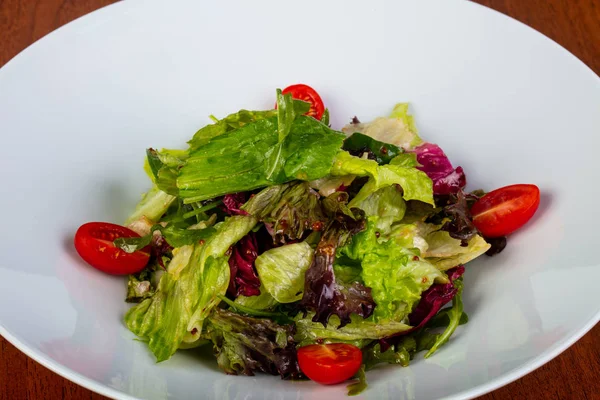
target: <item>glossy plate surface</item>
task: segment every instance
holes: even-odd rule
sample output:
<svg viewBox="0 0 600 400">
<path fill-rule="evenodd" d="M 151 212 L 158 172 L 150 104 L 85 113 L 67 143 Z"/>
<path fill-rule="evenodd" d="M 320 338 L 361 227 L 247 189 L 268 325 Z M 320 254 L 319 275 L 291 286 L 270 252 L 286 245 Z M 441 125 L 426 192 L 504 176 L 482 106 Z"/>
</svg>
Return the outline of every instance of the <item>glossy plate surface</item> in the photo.
<svg viewBox="0 0 600 400">
<path fill-rule="evenodd" d="M 241 108 L 266 108 L 273 105 L 274 88 L 304 81 L 318 90 L 331 111 L 333 126 L 339 128 L 356 114 L 362 121 L 388 113 L 396 102 L 411 101 L 422 137 L 443 147 L 455 165 L 463 165 L 471 188 L 491 189 L 511 183 L 536 183 L 543 193 L 540 209 L 529 226 L 510 238 L 508 249 L 499 256 L 469 264 L 465 280 L 465 308 L 471 319 L 438 354 L 428 360 L 418 357 L 409 368 L 392 367 L 370 372 L 367 399 L 469 398 L 498 387 L 533 370 L 572 344 L 598 321 L 600 306 L 596 296 L 600 273 L 597 250 L 599 211 L 596 192 L 600 141 L 600 79 L 580 61 L 553 42 L 520 23 L 467 1 L 348 0 L 285 2 L 275 0 L 206 2 L 188 1 L 129 1 L 112 5 L 65 26 L 24 51 L 0 70 L 0 127 L 3 194 L 0 205 L 4 211 L 0 266 L 0 333 L 37 361 L 79 384 L 112 397 L 159 399 L 345 399 L 345 386 L 324 387 L 308 382 L 285 382 L 271 376 L 233 377 L 217 371 L 214 359 L 185 351 L 157 366 L 144 344 L 135 341 L 123 324 L 125 285 L 123 279 L 106 276 L 86 266 L 75 254 L 71 239 L 78 226 L 87 221 L 122 222 L 149 184 L 141 167 L 146 147 L 178 147 L 209 120 L 208 115 L 222 116 Z"/>
</svg>

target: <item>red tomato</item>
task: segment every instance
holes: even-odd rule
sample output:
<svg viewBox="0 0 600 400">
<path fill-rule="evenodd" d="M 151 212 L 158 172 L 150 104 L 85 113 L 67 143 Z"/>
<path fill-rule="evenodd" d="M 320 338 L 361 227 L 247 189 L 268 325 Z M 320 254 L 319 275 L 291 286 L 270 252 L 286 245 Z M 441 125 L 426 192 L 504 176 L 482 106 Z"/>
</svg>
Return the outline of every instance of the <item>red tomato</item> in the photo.
<svg viewBox="0 0 600 400">
<path fill-rule="evenodd" d="M 356 374 L 362 363 L 362 351 L 357 347 L 349 344 L 333 343 L 335 344 L 315 345 L 310 345 L 302 347 L 298 349 L 298 360 L 300 368 L 305 375 L 312 380 L 322 384 L 336 384 L 347 380 Z"/>
<path fill-rule="evenodd" d="M 150 246 L 138 251 L 132 253 L 128 253 L 114 246 L 113 241 L 118 238 L 140 237 L 137 233 L 125 227 L 109 223 L 99 222 L 91 222 L 83 225 L 78 229 L 75 235 L 74 242 L 75 247 L 80 256 L 90 265 L 99 270 L 110 274 L 119 275 L 125 275 L 139 272 L 144 269 L 149 260 Z"/>
<path fill-rule="evenodd" d="M 504 187 L 493 191 L 485 195 L 476 202 L 471 209 L 474 224 L 483 236 L 491 238 L 505 236 L 513 232 L 523 226 L 535 214 L 540 202 L 540 192 L 537 186 L 529 184 L 518 184 Z"/>
<path fill-rule="evenodd" d="M 284 94 L 290 93 L 294 99 L 296 99 L 308 102 L 311 104 L 310 110 L 305 114 L 321 121 L 324 111 L 324 105 L 322 100 L 318 93 L 314 89 L 307 85 L 303 84 L 290 85 L 281 92 Z"/>
</svg>

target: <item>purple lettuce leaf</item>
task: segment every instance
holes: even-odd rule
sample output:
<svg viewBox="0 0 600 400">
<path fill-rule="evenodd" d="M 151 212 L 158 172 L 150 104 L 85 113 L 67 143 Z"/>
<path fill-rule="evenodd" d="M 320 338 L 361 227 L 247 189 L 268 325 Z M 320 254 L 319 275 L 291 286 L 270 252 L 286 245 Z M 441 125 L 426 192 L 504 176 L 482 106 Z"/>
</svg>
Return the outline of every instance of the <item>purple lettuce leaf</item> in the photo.
<svg viewBox="0 0 600 400">
<path fill-rule="evenodd" d="M 349 195 L 344 192 L 336 192 L 323 201 L 324 208 L 331 218 L 315 251 L 315 257 L 305 276 L 305 288 L 303 297 L 300 304 L 305 310 L 314 310 L 315 314 L 311 321 L 321 323 L 326 327 L 331 315 L 337 315 L 340 320 L 340 328 L 351 322 L 350 315 L 355 314 L 367 318 L 372 314 L 376 305 L 371 294 L 371 289 L 357 282 L 347 285 L 336 282 L 333 266 L 337 248 L 344 245 L 351 236 L 365 229 L 365 222 L 364 211 L 357 209 L 349 209 L 345 206 Z"/>
<path fill-rule="evenodd" d="M 319 199 L 319 194 L 310 188 L 308 182 L 292 182 L 286 184 L 271 186 L 264 189 L 250 198 L 248 202 L 243 206 L 243 210 L 265 224 L 268 231 L 272 235 L 274 245 L 280 245 L 302 240 L 312 231 L 319 231 L 323 229 L 325 220 Z"/>
<path fill-rule="evenodd" d="M 255 233 L 251 232 L 242 238 L 232 249 L 231 255 L 229 259 L 230 273 L 230 281 L 227 294 L 235 298 L 240 295 L 248 296 L 255 296 L 260 294 L 260 281 L 255 268 L 254 263 L 258 255 L 258 246 Z"/>
<path fill-rule="evenodd" d="M 296 345 L 293 338 L 293 325 L 281 325 L 268 319 L 243 316 L 226 310 L 216 309 L 208 320 L 207 330 L 211 339 L 219 367 L 228 374 L 252 376 L 258 371 L 274 375 L 279 375 L 284 379 L 297 379 L 302 376 L 297 359 Z"/>
<path fill-rule="evenodd" d="M 441 195 L 457 193 L 458 191 L 466 186 L 466 177 L 463 170 L 460 166 L 454 169 L 448 158 L 440 147 L 434 144 L 426 143 L 414 149 L 417 156 L 417 160 L 421 165 L 418 169 L 426 173 L 433 182 L 433 190 L 435 195 Z"/>
</svg>

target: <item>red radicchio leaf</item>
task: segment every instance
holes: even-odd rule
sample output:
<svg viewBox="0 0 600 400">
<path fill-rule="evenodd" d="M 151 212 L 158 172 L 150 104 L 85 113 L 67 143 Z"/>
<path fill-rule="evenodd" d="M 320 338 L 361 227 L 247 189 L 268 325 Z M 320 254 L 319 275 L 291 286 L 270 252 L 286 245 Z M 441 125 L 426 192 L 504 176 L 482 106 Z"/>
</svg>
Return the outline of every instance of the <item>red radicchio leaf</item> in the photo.
<svg viewBox="0 0 600 400">
<path fill-rule="evenodd" d="M 433 191 L 435 195 L 453 194 L 457 192 L 466 185 L 466 177 L 463 170 L 460 166 L 454 169 L 448 158 L 439 146 L 430 143 L 426 143 L 414 149 L 417 156 L 417 161 L 422 165 L 418 169 L 426 173 L 433 182 Z"/>
<path fill-rule="evenodd" d="M 232 248 L 232 252 L 229 259 L 230 273 L 230 281 L 227 293 L 234 298 L 240 295 L 249 296 L 255 296 L 260 294 L 260 281 L 254 266 L 254 263 L 258 255 L 256 235 L 252 232 L 245 236 Z"/>
<path fill-rule="evenodd" d="M 239 192 L 241 193 L 228 194 L 224 196 L 222 201 L 223 203 L 222 207 L 221 207 L 224 212 L 230 215 L 248 215 L 247 211 L 241 210 L 241 206 L 246 202 L 246 194 L 243 192 Z"/>
</svg>

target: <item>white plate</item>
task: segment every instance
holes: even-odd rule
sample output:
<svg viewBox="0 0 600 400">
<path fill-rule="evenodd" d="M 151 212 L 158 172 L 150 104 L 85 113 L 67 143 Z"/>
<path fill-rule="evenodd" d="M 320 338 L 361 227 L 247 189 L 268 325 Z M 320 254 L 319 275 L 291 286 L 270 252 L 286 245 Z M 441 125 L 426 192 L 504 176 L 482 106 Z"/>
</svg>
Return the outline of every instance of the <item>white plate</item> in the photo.
<svg viewBox="0 0 600 400">
<path fill-rule="evenodd" d="M 314 399 L 345 398 L 344 386 L 322 387 L 310 382 L 285 382 L 271 376 L 231 377 L 217 371 L 215 361 L 184 352 L 157 366 L 144 344 L 136 342 L 120 321 L 125 310 L 123 280 L 98 273 L 80 262 L 71 245 L 73 233 L 82 222 L 97 220 L 122 222 L 148 184 L 141 166 L 146 146 L 180 147 L 213 114 L 220 116 L 240 108 L 263 108 L 273 105 L 274 88 L 305 81 L 319 90 L 332 113 L 333 127 L 339 127 L 354 115 L 367 119 L 388 113 L 395 102 L 411 101 L 422 136 L 441 145 L 454 162 L 465 167 L 471 188 L 492 188 L 511 183 L 536 183 L 544 191 L 540 210 L 528 227 L 512 237 L 504 254 L 469 265 L 465 285 L 465 307 L 471 319 L 438 354 L 427 360 L 418 357 L 409 368 L 392 367 L 368 373 L 370 386 L 364 399 L 401 399 L 466 398 L 485 393 L 526 374 L 560 353 L 599 321 L 597 231 L 600 212 L 597 193 L 600 120 L 600 78 L 558 45 L 523 25 L 477 5 L 462 1 L 307 0 L 300 2 L 230 0 L 221 2 L 129 1 L 107 7 L 54 32 L 19 55 L 0 71 L 0 111 L 3 229 L 0 266 L 0 333 L 31 357 L 65 377 L 102 394 L 117 398 Z"/>
</svg>

